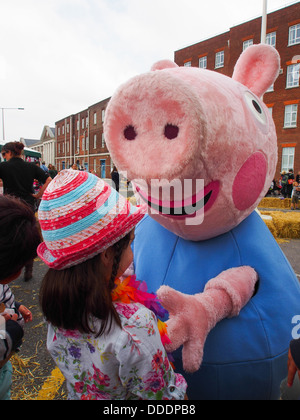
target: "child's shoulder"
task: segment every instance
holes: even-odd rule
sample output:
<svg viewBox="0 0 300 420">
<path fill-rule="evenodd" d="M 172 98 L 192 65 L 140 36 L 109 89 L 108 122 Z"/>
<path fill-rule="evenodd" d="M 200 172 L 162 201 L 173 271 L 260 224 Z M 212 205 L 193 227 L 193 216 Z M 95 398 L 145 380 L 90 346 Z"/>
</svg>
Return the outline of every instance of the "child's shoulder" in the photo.
<svg viewBox="0 0 300 420">
<path fill-rule="evenodd" d="M 139 303 L 131 303 L 127 304 L 122 302 L 115 302 L 114 305 L 118 314 L 119 314 L 120 318 L 127 322 L 132 318 L 133 318 L 133 320 L 137 318 L 140 319 L 144 318 L 149 320 L 149 317 L 153 318 L 154 314 L 148 309 L 143 305 Z"/>
</svg>

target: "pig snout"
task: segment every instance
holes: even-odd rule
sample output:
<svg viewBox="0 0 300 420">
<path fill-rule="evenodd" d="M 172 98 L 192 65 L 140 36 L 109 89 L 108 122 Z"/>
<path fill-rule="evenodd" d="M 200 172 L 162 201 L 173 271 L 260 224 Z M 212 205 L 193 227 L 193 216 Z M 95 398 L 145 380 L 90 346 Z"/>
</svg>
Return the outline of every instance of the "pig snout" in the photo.
<svg viewBox="0 0 300 420">
<path fill-rule="evenodd" d="M 118 162 L 118 170 L 126 170 L 129 179 L 144 178 L 164 178 L 171 179 L 181 173 L 184 168 L 194 159 L 199 149 L 199 144 L 205 137 L 205 121 L 202 108 L 198 98 L 187 83 L 176 78 L 164 71 L 149 73 L 136 77 L 121 87 L 112 98 L 106 111 L 105 128 L 105 138 L 114 162 Z"/>
</svg>

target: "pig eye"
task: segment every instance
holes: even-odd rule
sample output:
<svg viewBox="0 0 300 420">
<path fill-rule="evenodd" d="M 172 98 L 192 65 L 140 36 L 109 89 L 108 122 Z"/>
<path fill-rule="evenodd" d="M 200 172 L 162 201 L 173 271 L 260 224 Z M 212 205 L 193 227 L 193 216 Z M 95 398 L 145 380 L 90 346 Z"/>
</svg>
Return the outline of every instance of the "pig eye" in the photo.
<svg viewBox="0 0 300 420">
<path fill-rule="evenodd" d="M 267 117 L 257 98 L 252 94 L 250 92 L 246 92 L 245 94 L 245 98 L 248 106 L 249 107 L 251 112 L 258 121 L 263 124 L 266 125 L 267 121 Z"/>
<path fill-rule="evenodd" d="M 179 131 L 179 127 L 175 125 L 169 124 L 168 123 L 165 127 L 164 131 L 164 135 L 167 139 L 172 140 L 178 137 Z"/>
<path fill-rule="evenodd" d="M 130 125 L 126 127 L 124 131 L 124 136 L 127 140 L 131 141 L 136 139 L 135 138 L 137 137 L 137 134 L 134 127 L 131 125 Z"/>
</svg>

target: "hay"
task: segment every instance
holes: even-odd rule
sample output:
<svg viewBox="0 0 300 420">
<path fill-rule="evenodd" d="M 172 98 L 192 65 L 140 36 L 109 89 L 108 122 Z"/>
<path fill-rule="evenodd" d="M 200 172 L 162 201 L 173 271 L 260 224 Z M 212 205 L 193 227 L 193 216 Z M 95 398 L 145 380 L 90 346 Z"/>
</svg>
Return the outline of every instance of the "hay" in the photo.
<svg viewBox="0 0 300 420">
<path fill-rule="evenodd" d="M 39 392 L 38 396 L 37 396 L 36 400 L 53 400 L 57 394 L 58 390 L 60 389 L 63 384 L 65 379 L 60 370 L 56 367 L 52 372 L 50 377 L 47 379 Z"/>
<path fill-rule="evenodd" d="M 278 211 L 260 211 L 261 215 L 267 215 L 272 217 L 272 220 L 264 219 L 266 224 L 275 238 L 276 239 L 280 238 L 283 239 L 300 239 L 300 211 L 290 212 L 286 213 Z"/>
<path fill-rule="evenodd" d="M 45 374 L 45 369 L 47 366 L 39 364 L 36 360 L 40 346 L 45 344 L 41 341 L 39 341 L 36 346 L 35 354 L 30 357 L 25 357 L 21 358 L 17 353 L 11 359 L 13 367 L 13 380 L 11 396 L 12 400 L 53 400 L 54 398 L 65 399 L 64 390 L 61 388 L 64 382 L 64 378 L 58 368 L 53 370 L 50 376 Z M 42 386 L 37 385 L 40 382 Z"/>
<path fill-rule="evenodd" d="M 258 208 L 269 208 L 286 209 L 290 209 L 291 207 L 291 199 L 283 199 L 272 197 L 264 197 L 258 206 Z"/>
</svg>

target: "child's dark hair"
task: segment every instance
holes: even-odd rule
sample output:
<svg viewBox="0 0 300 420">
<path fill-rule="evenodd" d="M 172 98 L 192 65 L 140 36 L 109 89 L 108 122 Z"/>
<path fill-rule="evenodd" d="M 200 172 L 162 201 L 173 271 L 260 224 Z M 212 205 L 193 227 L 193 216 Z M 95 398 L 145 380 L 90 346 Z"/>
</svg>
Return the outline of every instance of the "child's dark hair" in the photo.
<svg viewBox="0 0 300 420">
<path fill-rule="evenodd" d="M 6 279 L 20 271 L 27 262 L 36 257 L 36 251 L 41 239 L 35 216 L 30 207 L 25 203 L 19 199 L 11 196 L 6 196 L 0 195 L 0 281 Z"/>
<path fill-rule="evenodd" d="M 121 328 L 121 322 L 119 316 L 114 307 L 111 296 L 122 253 L 126 249 L 130 242 L 130 233 L 112 246 L 114 253 L 113 269 L 108 285 L 101 273 L 101 263 L 100 254 L 78 265 L 62 270 L 49 269 L 42 282 L 40 293 L 40 304 L 46 320 L 56 327 L 68 330 L 77 330 L 82 333 L 93 334 L 98 337 L 105 333 L 108 333 L 112 325 L 113 319 Z M 96 331 L 90 321 L 91 315 L 102 321 L 100 329 Z"/>
</svg>

